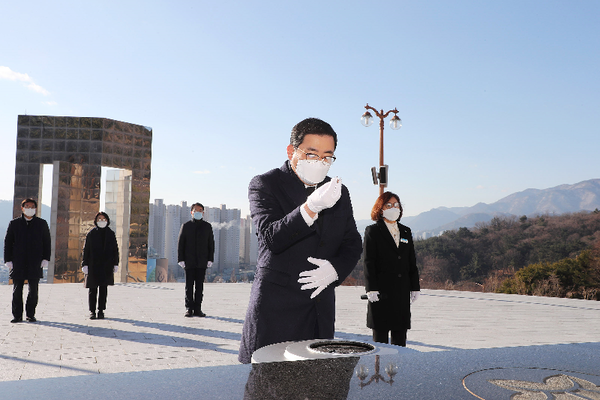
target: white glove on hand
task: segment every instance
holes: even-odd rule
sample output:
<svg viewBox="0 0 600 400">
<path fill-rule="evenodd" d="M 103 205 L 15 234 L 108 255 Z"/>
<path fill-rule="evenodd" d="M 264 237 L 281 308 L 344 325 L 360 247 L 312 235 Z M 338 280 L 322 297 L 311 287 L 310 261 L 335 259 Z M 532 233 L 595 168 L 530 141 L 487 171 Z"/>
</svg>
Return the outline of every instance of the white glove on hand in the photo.
<svg viewBox="0 0 600 400">
<path fill-rule="evenodd" d="M 367 298 L 369 302 L 375 302 L 379 301 L 379 292 L 377 291 L 369 291 L 371 292 L 367 292 Z"/>
<path fill-rule="evenodd" d="M 419 297 L 420 295 L 420 291 L 411 291 L 410 294 L 410 304 L 414 303 Z"/>
<path fill-rule="evenodd" d="M 10 272 L 11 272 L 13 268 L 13 264 L 10 260 L 9 262 L 7 262 L 4 264 L 8 267 L 9 271 Z"/>
<path fill-rule="evenodd" d="M 184 261 L 180 261 L 178 264 L 180 267 L 185 269 L 185 263 Z"/>
<path fill-rule="evenodd" d="M 335 177 L 329 182 L 314 191 L 308 198 L 306 203 L 311 212 L 318 213 L 324 209 L 334 206 L 341 196 L 341 191 L 342 187 L 341 178 Z"/>
<path fill-rule="evenodd" d="M 118 265 L 115 265 L 113 268 L 113 273 L 117 273 L 118 271 Z"/>
<path fill-rule="evenodd" d="M 87 275 L 88 273 L 88 266 L 83 266 L 82 268 L 82 272 Z"/>
<path fill-rule="evenodd" d="M 41 265 L 42 268 L 47 268 L 49 262 L 46 260 L 42 260 Z"/>
<path fill-rule="evenodd" d="M 338 275 L 335 269 L 329 261 L 324 259 L 319 259 L 311 257 L 306 258 L 309 262 L 318 266 L 316 269 L 304 271 L 299 274 L 300 278 L 298 282 L 302 284 L 301 289 L 302 290 L 317 288 L 311 295 L 310 298 L 313 299 L 319 294 L 330 284 L 334 282 L 338 279 Z"/>
<path fill-rule="evenodd" d="M 213 263 L 212 261 L 208 261 L 207 264 L 207 268 L 211 268 Z"/>
</svg>

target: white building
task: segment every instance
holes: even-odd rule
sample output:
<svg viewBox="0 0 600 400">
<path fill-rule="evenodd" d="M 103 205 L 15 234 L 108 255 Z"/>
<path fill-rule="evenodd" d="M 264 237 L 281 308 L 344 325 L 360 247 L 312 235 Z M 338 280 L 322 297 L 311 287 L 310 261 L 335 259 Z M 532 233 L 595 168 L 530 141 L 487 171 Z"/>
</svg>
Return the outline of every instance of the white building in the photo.
<svg viewBox="0 0 600 400">
<path fill-rule="evenodd" d="M 255 268 L 257 262 L 258 242 L 255 228 L 252 221 L 251 217 L 249 216 L 240 220 L 240 268 L 246 269 L 246 270 Z"/>
<path fill-rule="evenodd" d="M 167 205 L 165 216 L 166 221 L 165 226 L 165 256 L 169 261 L 169 269 L 176 266 L 178 262 L 178 238 L 181 226 L 181 206 L 177 205 Z"/>
<path fill-rule="evenodd" d="M 148 243 L 149 249 L 148 256 L 151 258 L 165 258 L 165 232 L 166 216 L 165 218 L 166 209 L 162 199 L 155 199 L 154 204 L 150 204 L 149 211 L 149 220 Z"/>
<path fill-rule="evenodd" d="M 129 247 L 129 237 L 131 213 L 131 204 L 132 170 L 108 170 L 106 176 L 105 211 L 108 214 L 111 222 L 110 227 L 115 233 L 118 245 L 120 258 L 119 265 L 119 269 L 115 277 L 115 281 L 122 282 L 126 282 L 128 273 Z"/>
</svg>

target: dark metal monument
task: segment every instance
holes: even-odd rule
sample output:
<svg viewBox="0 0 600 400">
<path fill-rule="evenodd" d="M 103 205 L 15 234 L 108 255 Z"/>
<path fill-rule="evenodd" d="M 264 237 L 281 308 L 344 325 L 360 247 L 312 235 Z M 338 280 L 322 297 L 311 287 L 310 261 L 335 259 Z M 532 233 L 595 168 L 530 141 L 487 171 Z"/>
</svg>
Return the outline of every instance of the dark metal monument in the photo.
<svg viewBox="0 0 600 400">
<path fill-rule="evenodd" d="M 13 214 L 16 218 L 21 214 L 20 205 L 24 198 L 38 199 L 38 217 L 41 209 L 43 178 L 43 164 L 53 164 L 52 195 L 52 211 L 49 223 L 52 236 L 52 255 L 47 274 L 47 283 L 79 282 L 83 276 L 80 270 L 82 249 L 87 232 L 92 228 L 94 218 L 100 207 L 101 167 L 107 167 L 125 170 L 125 184 L 119 186 L 129 193 L 111 193 L 113 197 L 120 199 L 121 209 L 117 221 L 111 220 L 111 226 L 118 234 L 121 229 L 124 245 L 119 245 L 122 255 L 118 281 L 145 281 L 150 192 L 152 128 L 104 118 L 18 115 Z"/>
</svg>

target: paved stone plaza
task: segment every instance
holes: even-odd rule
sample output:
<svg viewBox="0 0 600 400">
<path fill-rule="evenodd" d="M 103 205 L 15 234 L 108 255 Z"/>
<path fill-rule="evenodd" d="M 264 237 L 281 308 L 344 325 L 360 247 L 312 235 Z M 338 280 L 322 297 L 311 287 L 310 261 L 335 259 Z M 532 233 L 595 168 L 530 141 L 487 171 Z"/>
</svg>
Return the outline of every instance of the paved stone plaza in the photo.
<svg viewBox="0 0 600 400">
<path fill-rule="evenodd" d="M 230 365 L 237 365 L 237 352 L 251 285 L 242 283 L 230 284 L 205 284 L 204 309 L 208 318 L 184 318 L 184 283 L 129 283 L 110 286 L 105 320 L 88 320 L 87 291 L 81 284 L 41 284 L 36 323 L 10 323 L 12 286 L 0 286 L 1 307 L 0 312 L 0 381 L 34 380 L 42 378 L 75 376 Z M 595 343 L 600 341 L 600 302 L 579 300 L 451 291 L 425 290 L 413 307 L 413 329 L 409 331 L 408 348 L 423 353 L 469 349 L 484 349 L 579 343 Z M 364 293 L 363 287 L 338 287 L 337 292 L 336 338 L 371 342 L 370 331 L 365 325 L 367 304 L 359 296 Z"/>
</svg>

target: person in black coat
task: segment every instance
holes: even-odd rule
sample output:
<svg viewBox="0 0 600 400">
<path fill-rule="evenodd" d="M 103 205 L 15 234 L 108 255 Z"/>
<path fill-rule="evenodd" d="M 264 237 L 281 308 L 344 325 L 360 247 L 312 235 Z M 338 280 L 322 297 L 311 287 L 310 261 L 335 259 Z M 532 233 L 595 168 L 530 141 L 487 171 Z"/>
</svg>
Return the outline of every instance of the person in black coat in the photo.
<svg viewBox="0 0 600 400">
<path fill-rule="evenodd" d="M 200 203 L 195 203 L 191 207 L 192 220 L 187 222 L 181 226 L 178 241 L 178 263 L 185 271 L 186 282 L 185 283 L 185 297 L 186 317 L 191 317 L 195 315 L 199 317 L 205 317 L 206 315 L 201 308 L 203 297 L 203 285 L 205 278 L 207 268 L 211 267 L 214 260 L 214 253 L 215 245 L 213 232 L 211 224 L 203 220 L 204 210 L 204 206 Z"/>
<path fill-rule="evenodd" d="M 84 274 L 84 284 L 88 291 L 88 299 L 90 314 L 90 319 L 103 319 L 107 300 L 107 289 L 108 285 L 114 285 L 114 273 L 118 271 L 119 255 L 118 245 L 114 231 L 108 227 L 110 224 L 110 218 L 105 212 L 100 212 L 95 216 L 94 223 L 95 227 L 88 232 L 83 250 L 82 267 Z M 96 304 L 99 312 L 96 315 Z"/>
<path fill-rule="evenodd" d="M 23 317 L 23 287 L 26 279 L 28 283 L 28 294 L 26 304 L 26 317 L 29 322 L 36 322 L 35 311 L 38 301 L 38 291 L 39 281 L 43 276 L 43 268 L 47 268 L 51 253 L 51 237 L 47 222 L 36 216 L 37 206 L 36 200 L 28 198 L 21 203 L 22 215 L 10 221 L 5 238 L 4 247 L 4 259 L 9 271 L 10 277 L 13 281 L 13 289 L 12 308 L 13 318 L 12 323 L 21 322 Z"/>
<path fill-rule="evenodd" d="M 399 223 L 403 211 L 398 196 L 391 192 L 386 192 L 379 196 L 371 212 L 371 217 L 376 223 L 365 228 L 363 252 L 364 258 L 364 270 L 368 301 L 367 326 L 373 330 L 373 341 L 383 343 L 388 343 L 391 331 L 391 344 L 402 346 L 406 346 L 407 330 L 411 328 L 411 316 L 410 305 L 417 299 L 420 292 L 419 276 L 411 230 L 406 226 Z"/>
<path fill-rule="evenodd" d="M 334 153 L 337 143 L 337 135 L 329 124 L 316 118 L 308 118 L 294 126 L 287 149 L 288 160 L 279 168 L 254 177 L 249 184 L 249 198 L 251 215 L 258 235 L 258 261 L 243 329 L 238 359 L 242 363 L 250 363 L 253 351 L 277 342 L 333 338 L 335 317 L 335 287 L 341 284 L 355 267 L 362 251 L 360 235 L 356 228 L 349 191 L 337 177 L 331 178 L 326 175 L 335 158 Z"/>
</svg>

